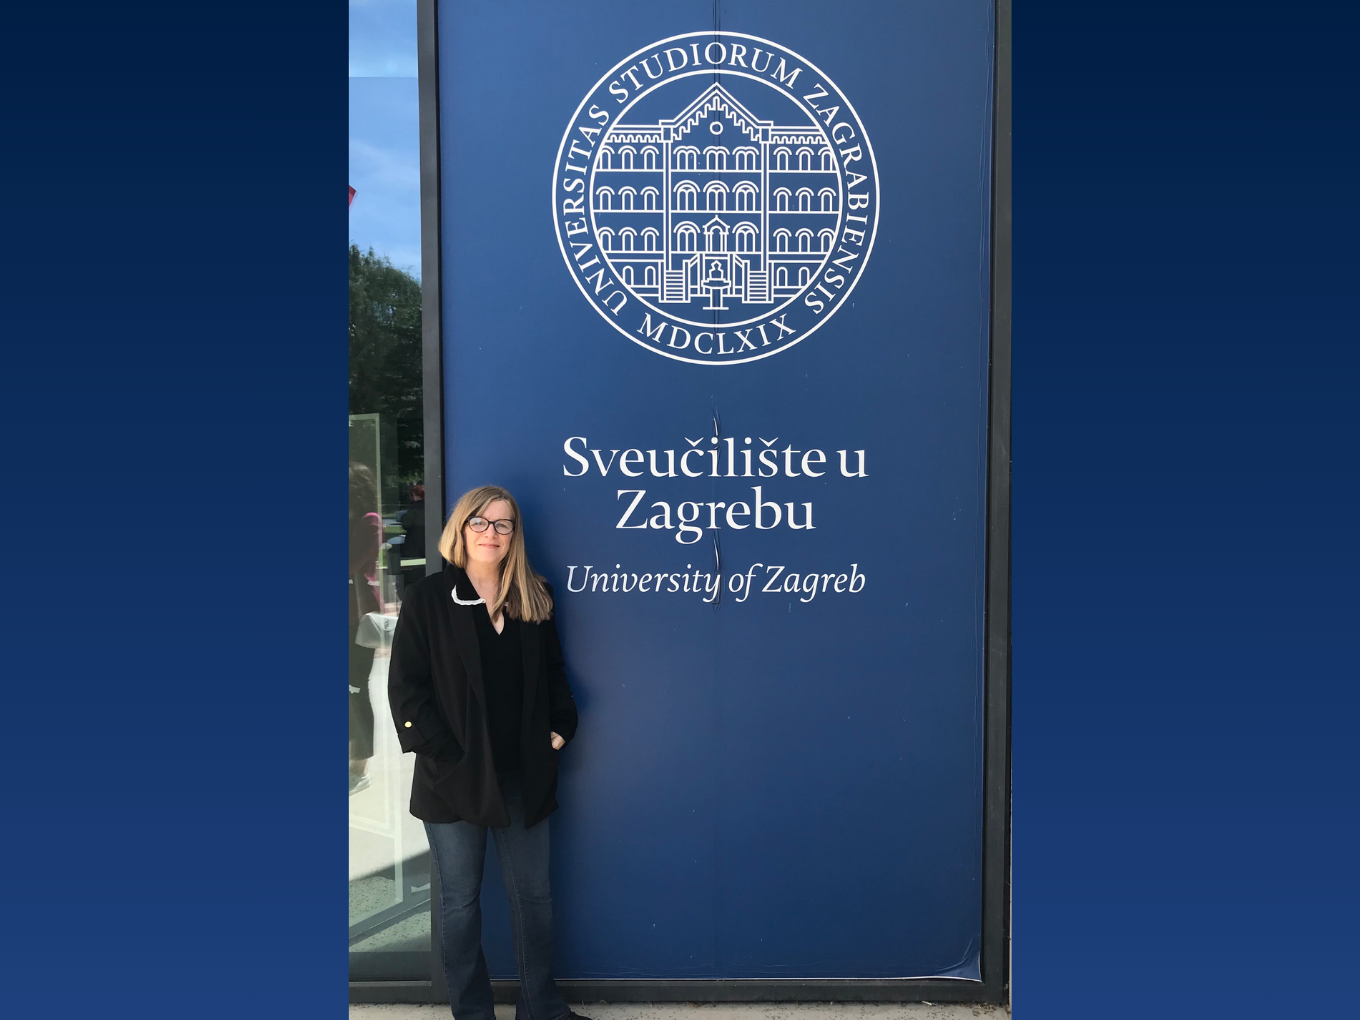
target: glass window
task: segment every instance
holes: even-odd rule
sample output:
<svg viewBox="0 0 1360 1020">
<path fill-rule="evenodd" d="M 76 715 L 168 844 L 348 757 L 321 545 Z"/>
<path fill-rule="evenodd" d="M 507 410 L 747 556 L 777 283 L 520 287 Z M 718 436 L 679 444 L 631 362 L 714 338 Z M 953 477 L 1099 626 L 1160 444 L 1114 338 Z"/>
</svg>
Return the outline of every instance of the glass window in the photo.
<svg viewBox="0 0 1360 1020">
<path fill-rule="evenodd" d="M 349 869 L 350 971 L 352 980 L 427 980 L 430 972 L 430 863 L 424 828 L 408 811 L 414 756 L 402 753 L 391 724 L 385 693 L 391 630 L 406 585 L 425 574 L 418 99 L 415 1 L 370 0 L 350 5 L 349 274 L 350 324 L 349 463 Z"/>
</svg>

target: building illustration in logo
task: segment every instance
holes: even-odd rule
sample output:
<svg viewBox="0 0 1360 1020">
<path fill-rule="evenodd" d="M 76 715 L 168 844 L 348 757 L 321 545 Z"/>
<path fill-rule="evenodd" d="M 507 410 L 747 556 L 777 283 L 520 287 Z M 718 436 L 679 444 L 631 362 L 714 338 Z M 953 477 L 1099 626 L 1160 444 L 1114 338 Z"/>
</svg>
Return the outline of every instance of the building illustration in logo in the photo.
<svg viewBox="0 0 1360 1020">
<path fill-rule="evenodd" d="M 700 320 L 719 309 L 740 320 L 745 305 L 752 316 L 800 294 L 834 249 L 842 208 L 840 169 L 831 141 L 815 122 L 790 127 L 756 117 L 722 85 L 711 84 L 672 118 L 653 124 L 615 123 L 601 140 L 592 167 L 590 198 L 592 221 L 599 246 L 619 280 L 633 294 L 684 319 Z"/>
</svg>

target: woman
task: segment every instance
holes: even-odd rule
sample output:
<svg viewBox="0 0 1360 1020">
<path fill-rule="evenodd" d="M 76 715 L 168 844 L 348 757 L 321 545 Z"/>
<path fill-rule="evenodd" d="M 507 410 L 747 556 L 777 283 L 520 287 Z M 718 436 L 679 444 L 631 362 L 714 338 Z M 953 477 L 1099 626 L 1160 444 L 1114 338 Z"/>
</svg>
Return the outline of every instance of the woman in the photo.
<svg viewBox="0 0 1360 1020">
<path fill-rule="evenodd" d="M 480 894 L 488 828 L 494 838 L 509 897 L 519 979 L 518 1020 L 567 1020 L 575 1017 L 553 981 L 548 815 L 556 809 L 557 754 L 576 732 L 577 713 L 564 669 L 550 586 L 528 566 L 518 506 L 507 490 L 489 485 L 465 493 L 454 507 L 437 546 L 448 566 L 408 588 L 394 636 L 388 684 L 389 700 L 403 750 L 417 752 L 411 802 L 411 813 L 425 822 L 440 895 L 438 922 L 450 1002 L 456 1020 L 494 1020 L 492 991 L 481 945 Z"/>
<path fill-rule="evenodd" d="M 358 625 L 363 616 L 372 612 L 382 612 L 382 604 L 378 594 L 377 561 L 383 538 L 383 525 L 378 510 L 378 492 L 373 472 L 364 464 L 351 461 L 349 469 L 349 737 L 350 743 L 349 790 L 350 796 L 371 784 L 366 769 L 373 752 L 374 715 L 369 690 L 369 679 L 376 650 L 356 644 Z"/>
</svg>

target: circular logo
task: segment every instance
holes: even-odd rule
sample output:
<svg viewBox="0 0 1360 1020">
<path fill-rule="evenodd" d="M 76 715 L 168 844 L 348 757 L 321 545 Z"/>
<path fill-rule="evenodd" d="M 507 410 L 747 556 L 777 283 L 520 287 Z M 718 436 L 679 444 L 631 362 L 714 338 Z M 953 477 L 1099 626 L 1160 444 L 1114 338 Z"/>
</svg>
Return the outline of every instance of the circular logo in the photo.
<svg viewBox="0 0 1360 1020">
<path fill-rule="evenodd" d="M 811 335 L 841 307 L 859 280 L 872 250 L 879 213 L 878 175 L 867 132 L 849 101 L 819 69 L 799 55 L 767 40 L 743 34 L 707 31 L 666 38 L 627 57 L 601 78 L 575 111 L 559 148 L 552 187 L 553 214 L 562 255 L 580 290 L 604 319 L 629 339 L 668 358 L 700 364 L 737 364 L 774 355 Z"/>
</svg>

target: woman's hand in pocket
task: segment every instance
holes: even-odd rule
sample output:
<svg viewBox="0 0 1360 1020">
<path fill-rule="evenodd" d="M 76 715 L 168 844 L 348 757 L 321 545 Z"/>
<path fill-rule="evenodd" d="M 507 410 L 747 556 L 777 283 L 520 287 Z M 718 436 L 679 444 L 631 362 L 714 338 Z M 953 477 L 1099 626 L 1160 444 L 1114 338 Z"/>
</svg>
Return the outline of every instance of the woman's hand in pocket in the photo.
<svg viewBox="0 0 1360 1020">
<path fill-rule="evenodd" d="M 428 754 L 435 762 L 443 763 L 456 762 L 461 761 L 464 756 L 464 751 L 450 733 L 436 739 Z"/>
</svg>

